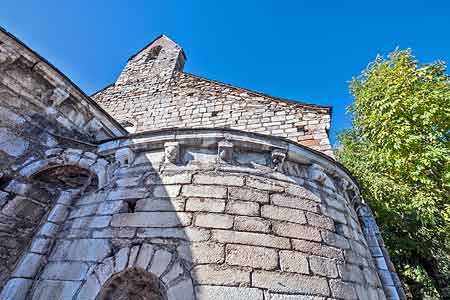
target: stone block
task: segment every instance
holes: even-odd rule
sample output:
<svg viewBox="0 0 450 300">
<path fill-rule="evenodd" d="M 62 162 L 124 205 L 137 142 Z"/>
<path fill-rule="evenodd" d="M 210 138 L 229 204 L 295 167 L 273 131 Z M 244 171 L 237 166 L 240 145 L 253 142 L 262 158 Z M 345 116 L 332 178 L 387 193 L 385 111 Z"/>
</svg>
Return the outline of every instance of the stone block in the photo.
<svg viewBox="0 0 450 300">
<path fill-rule="evenodd" d="M 309 226 L 302 225 L 294 223 L 280 222 L 275 222 L 271 225 L 273 225 L 273 230 L 277 235 L 287 237 L 299 239 L 303 239 L 311 241 L 321 241 L 322 239 L 320 233 L 320 231 L 316 228 Z"/>
<path fill-rule="evenodd" d="M 210 284 L 212 285 L 235 286 L 250 285 L 250 271 L 249 269 L 233 267 L 229 266 L 221 265 L 200 265 L 193 268 L 191 272 L 193 277 L 197 284 L 206 285 Z"/>
<path fill-rule="evenodd" d="M 170 287 L 167 292 L 168 299 L 173 300 L 195 300 L 193 285 L 191 279 L 188 278 L 178 283 L 177 284 Z"/>
<path fill-rule="evenodd" d="M 258 190 L 262 190 L 276 192 L 282 192 L 284 191 L 284 187 L 275 182 L 268 179 L 263 178 L 251 177 L 247 177 L 246 181 L 246 185 L 252 188 L 254 188 Z"/>
<path fill-rule="evenodd" d="M 172 254 L 164 249 L 161 249 L 156 251 L 152 260 L 152 264 L 151 265 L 148 269 L 149 271 L 159 277 L 160 276 L 165 272 L 170 263 L 172 259 Z"/>
<path fill-rule="evenodd" d="M 227 189 L 226 187 L 210 185 L 184 185 L 182 191 L 182 195 L 186 197 L 193 197 L 216 198 L 221 198 L 225 199 L 227 195 Z"/>
<path fill-rule="evenodd" d="M 244 178 L 243 176 L 225 175 L 215 175 L 201 174 L 197 174 L 196 176 L 195 174 L 193 180 L 194 184 L 216 185 L 244 186 Z"/>
<path fill-rule="evenodd" d="M 211 240 L 216 241 L 222 243 L 227 243 L 242 244 L 258 246 L 274 248 L 283 249 L 290 249 L 290 243 L 289 239 L 275 236 L 267 234 L 254 233 L 248 232 L 240 232 L 224 230 L 212 230 Z"/>
<path fill-rule="evenodd" d="M 148 194 L 148 193 L 147 189 L 143 188 L 134 188 L 132 189 L 120 189 L 114 190 L 109 193 L 107 197 L 107 200 L 119 200 L 138 199 L 145 198 Z"/>
<path fill-rule="evenodd" d="M 150 244 L 143 244 L 141 247 L 135 263 L 135 266 L 143 269 L 146 269 L 150 262 L 154 252 L 154 247 Z"/>
<path fill-rule="evenodd" d="M 194 242 L 204 241 L 208 240 L 211 234 L 209 230 L 203 228 L 189 227 L 184 228 L 151 228 L 139 229 L 137 236 L 143 238 L 172 238 L 177 239 L 188 240 Z"/>
<path fill-rule="evenodd" d="M 190 213 L 178 212 L 137 212 L 135 213 L 126 213 L 114 215 L 111 222 L 111 227 L 174 227 L 187 226 L 191 224 L 192 216 Z"/>
<path fill-rule="evenodd" d="M 181 173 L 177 174 L 165 174 L 160 177 L 160 179 L 161 183 L 166 185 L 179 184 L 187 184 L 191 183 L 192 178 L 192 174 L 188 173 Z"/>
<path fill-rule="evenodd" d="M 111 247 L 108 240 L 102 239 L 78 239 L 80 240 L 64 241 L 60 241 L 55 245 L 55 249 L 50 257 L 50 261 L 61 260 L 86 261 L 100 261 L 108 255 L 111 251 Z"/>
<path fill-rule="evenodd" d="M 249 267 L 260 269 L 271 270 L 276 269 L 278 264 L 278 255 L 275 249 L 269 248 L 249 246 L 228 244 L 225 251 L 226 255 L 226 263 L 230 265 Z"/>
<path fill-rule="evenodd" d="M 317 213 L 319 212 L 319 208 L 317 203 L 311 200 L 307 200 L 297 197 L 290 196 L 282 194 L 273 194 L 270 198 L 271 204 L 279 206 L 293 208 L 312 212 Z"/>
<path fill-rule="evenodd" d="M 86 263 L 76 262 L 50 262 L 45 266 L 44 270 L 40 276 L 40 279 L 61 280 L 84 280 L 88 271 L 89 267 Z"/>
<path fill-rule="evenodd" d="M 212 212 L 221 213 L 219 212 L 224 212 L 225 208 L 225 200 L 212 199 L 204 198 L 189 198 L 186 202 L 186 211 L 195 211 Z"/>
<path fill-rule="evenodd" d="M 323 231 L 322 234 L 323 239 L 325 243 L 331 246 L 336 247 L 342 249 L 348 249 L 350 248 L 350 244 L 348 240 L 344 237 L 335 233 L 328 231 Z"/>
<path fill-rule="evenodd" d="M 229 187 L 228 190 L 228 195 L 229 199 L 235 199 L 239 200 L 256 202 L 263 203 L 268 203 L 269 201 L 269 193 L 266 191 L 262 191 L 248 188 L 238 187 Z"/>
<path fill-rule="evenodd" d="M 76 292 L 79 287 L 80 287 L 81 283 L 80 281 L 62 281 L 46 280 L 38 281 L 38 282 L 33 294 L 32 300 L 43 300 L 56 299 L 67 300 L 72 299 Z"/>
<path fill-rule="evenodd" d="M 44 263 L 44 260 L 45 256 L 33 253 L 25 253 L 23 257 L 18 265 L 12 275 L 14 277 L 33 278 Z"/>
<path fill-rule="evenodd" d="M 135 211 L 184 211 L 185 204 L 185 200 L 181 198 L 169 198 L 161 199 L 150 198 L 146 199 L 138 200 L 135 207 Z"/>
<path fill-rule="evenodd" d="M 261 209 L 261 217 L 265 218 L 284 221 L 301 224 L 306 224 L 306 219 L 305 214 L 303 211 L 291 208 L 275 206 L 273 205 L 264 205 Z"/>
<path fill-rule="evenodd" d="M 358 299 L 357 296 L 356 291 L 352 285 L 353 284 L 341 282 L 343 281 L 337 279 L 333 280 L 330 280 L 329 283 L 331 291 L 332 296 L 337 298 L 349 300 L 354 300 Z"/>
<path fill-rule="evenodd" d="M 236 216 L 234 220 L 234 229 L 240 231 L 260 232 L 265 233 L 269 233 L 271 230 L 271 225 L 270 221 L 258 217 Z"/>
<path fill-rule="evenodd" d="M 49 251 L 52 244 L 52 240 L 51 239 L 39 238 L 34 238 L 30 247 L 30 252 L 41 254 L 47 254 L 48 250 Z"/>
<path fill-rule="evenodd" d="M 159 198 L 173 198 L 179 196 L 181 188 L 181 185 L 158 185 L 153 187 L 153 196 Z"/>
<path fill-rule="evenodd" d="M 108 227 L 112 217 L 110 216 L 93 216 L 91 217 L 85 217 L 74 219 L 72 222 L 72 228 L 79 228 L 83 229 L 90 228 L 103 228 Z"/>
<path fill-rule="evenodd" d="M 279 252 L 281 270 L 285 272 L 291 272 L 296 273 L 309 274 L 309 270 L 307 256 L 304 254 L 299 252 L 293 251 L 286 251 L 284 250 Z"/>
<path fill-rule="evenodd" d="M 312 294 L 326 296 L 330 296 L 330 291 L 328 287 L 328 281 L 324 278 L 293 273 L 287 273 L 264 271 L 256 271 L 252 273 L 252 286 L 267 289 L 270 291 L 278 292 Z"/>
<path fill-rule="evenodd" d="M 223 214 L 207 213 L 203 213 L 199 214 L 196 214 L 195 219 L 195 225 L 200 227 L 213 228 L 225 229 L 229 229 L 233 227 L 233 216 Z"/>
<path fill-rule="evenodd" d="M 344 260 L 344 256 L 341 249 L 336 248 L 321 244 L 322 243 L 313 242 L 304 240 L 300 240 L 292 239 L 292 243 L 293 249 L 306 253 L 317 255 L 321 256 L 335 259 L 343 261 Z"/>
<path fill-rule="evenodd" d="M 199 299 L 222 300 L 263 300 L 263 293 L 261 290 L 253 288 L 237 287 L 212 286 L 206 286 L 202 285 L 196 287 L 196 294 Z"/>
<path fill-rule="evenodd" d="M 197 242 L 195 243 L 185 243 L 181 244 L 178 248 L 178 253 L 182 258 L 195 264 L 215 264 L 223 263 L 225 258 L 224 245 L 222 244 L 210 242 Z"/>
<path fill-rule="evenodd" d="M 31 287 L 33 280 L 32 279 L 14 278 L 9 280 L 3 288 L 0 294 L 0 299 L 5 300 L 25 300 L 28 292 Z"/>
<path fill-rule="evenodd" d="M 226 206 L 226 212 L 230 214 L 240 215 L 253 216 L 259 216 L 259 204 L 254 202 L 243 201 L 239 201 L 235 200 L 233 201 L 229 201 Z"/>
<path fill-rule="evenodd" d="M 311 226 L 323 228 L 332 231 L 336 230 L 335 229 L 333 219 L 330 218 L 322 215 L 307 212 L 306 215 L 307 221 Z"/>
<path fill-rule="evenodd" d="M 309 261 L 311 270 L 314 274 L 328 277 L 329 278 L 334 278 L 338 277 L 338 272 L 336 264 L 336 261 L 332 259 L 320 257 L 318 256 L 310 256 Z"/>
<path fill-rule="evenodd" d="M 270 293 L 270 300 L 325 300 L 325 297 L 316 296 L 302 295 L 296 295 L 282 294 Z"/>
</svg>

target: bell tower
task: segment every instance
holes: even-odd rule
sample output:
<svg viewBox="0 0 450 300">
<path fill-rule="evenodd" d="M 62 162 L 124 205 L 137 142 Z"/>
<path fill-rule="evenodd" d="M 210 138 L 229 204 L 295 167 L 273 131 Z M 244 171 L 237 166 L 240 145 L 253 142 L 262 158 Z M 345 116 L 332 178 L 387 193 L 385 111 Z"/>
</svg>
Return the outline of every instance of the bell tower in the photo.
<svg viewBox="0 0 450 300">
<path fill-rule="evenodd" d="M 116 82 L 116 85 L 125 85 L 139 83 L 146 83 L 153 84 L 166 83 L 171 78 L 174 71 L 182 71 L 186 58 L 184 53 L 181 47 L 166 36 L 165 35 L 161 35 L 134 55 L 130 57 L 125 68 L 124 69 Z"/>
</svg>

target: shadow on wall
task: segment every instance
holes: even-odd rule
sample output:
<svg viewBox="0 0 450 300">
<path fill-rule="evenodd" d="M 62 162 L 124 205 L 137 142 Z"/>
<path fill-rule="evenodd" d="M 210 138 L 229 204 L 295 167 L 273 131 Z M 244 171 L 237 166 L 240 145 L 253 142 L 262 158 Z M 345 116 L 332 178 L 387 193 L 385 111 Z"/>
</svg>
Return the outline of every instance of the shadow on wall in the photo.
<svg viewBox="0 0 450 300">
<path fill-rule="evenodd" d="M 35 162 L 44 168 L 31 178 L 61 191 L 52 209 L 42 223 L 29 248 L 24 253 L 12 276 L 2 292 L 2 300 L 39 299 L 104 299 L 194 299 L 193 284 L 190 275 L 192 260 L 188 238 L 183 228 L 192 222 L 190 214 L 184 213 L 184 200 L 179 197 L 180 187 L 177 182 L 184 179 L 168 172 L 159 173 L 160 165 L 155 166 L 146 158 L 153 153 L 142 153 L 135 158 L 118 151 L 115 163 L 111 164 L 91 153 L 70 149 L 73 164 L 48 168 L 47 163 Z M 161 164 L 164 153 L 156 153 Z M 68 162 L 65 157 L 55 159 Z"/>
</svg>

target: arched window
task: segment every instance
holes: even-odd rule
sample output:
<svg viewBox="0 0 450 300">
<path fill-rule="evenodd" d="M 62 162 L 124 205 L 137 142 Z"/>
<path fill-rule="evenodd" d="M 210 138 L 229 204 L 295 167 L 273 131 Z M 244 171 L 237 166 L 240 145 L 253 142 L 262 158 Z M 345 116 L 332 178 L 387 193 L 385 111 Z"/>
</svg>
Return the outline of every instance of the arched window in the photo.
<svg viewBox="0 0 450 300">
<path fill-rule="evenodd" d="M 153 62 L 158 56 L 159 55 L 162 48 L 161 46 L 156 46 L 152 48 L 151 48 L 148 53 L 147 55 L 146 62 Z"/>
<path fill-rule="evenodd" d="M 39 182 L 58 188 L 65 189 L 69 188 L 74 189 L 84 188 L 84 191 L 89 191 L 97 189 L 98 183 L 97 176 L 87 169 L 82 168 L 74 165 L 64 165 L 62 166 L 58 166 L 46 169 L 33 176 L 33 178 Z"/>
<path fill-rule="evenodd" d="M 165 289 L 160 282 L 157 276 L 140 268 L 132 267 L 116 274 L 106 281 L 100 292 L 96 298 L 96 300 L 166 300 L 167 298 L 165 293 Z"/>
</svg>

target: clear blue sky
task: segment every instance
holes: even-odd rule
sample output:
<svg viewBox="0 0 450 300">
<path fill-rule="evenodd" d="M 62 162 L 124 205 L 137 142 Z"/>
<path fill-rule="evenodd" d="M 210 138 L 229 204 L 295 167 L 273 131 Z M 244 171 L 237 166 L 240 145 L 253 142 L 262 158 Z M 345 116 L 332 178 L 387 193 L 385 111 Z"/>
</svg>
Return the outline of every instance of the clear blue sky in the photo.
<svg viewBox="0 0 450 300">
<path fill-rule="evenodd" d="M 0 24 L 52 63 L 89 94 L 115 81 L 129 57 L 157 36 L 163 33 L 170 37 L 184 48 L 188 58 L 185 71 L 276 96 L 313 103 L 333 106 L 332 142 L 336 133 L 351 124 L 351 117 L 345 114 L 345 109 L 352 101 L 347 82 L 354 76 L 358 75 L 377 54 L 387 54 L 396 47 L 413 49 L 415 55 L 422 62 L 430 62 L 439 59 L 450 61 L 450 1 L 394 1 L 313 1 L 263 1 L 213 1 L 163 1 L 78 0 L 74 1 L 34 0 L 27 1 L 15 0 L 2 2 L 0 10 Z"/>
</svg>

